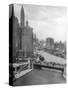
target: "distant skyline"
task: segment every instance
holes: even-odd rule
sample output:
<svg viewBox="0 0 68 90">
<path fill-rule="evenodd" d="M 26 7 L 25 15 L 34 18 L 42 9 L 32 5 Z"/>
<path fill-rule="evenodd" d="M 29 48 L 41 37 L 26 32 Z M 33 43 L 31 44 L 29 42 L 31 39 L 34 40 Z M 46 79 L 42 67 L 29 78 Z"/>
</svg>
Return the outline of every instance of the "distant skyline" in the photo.
<svg viewBox="0 0 68 90">
<path fill-rule="evenodd" d="M 66 8 L 65 7 L 51 6 L 46 6 L 36 5 L 32 5 L 24 4 L 23 7 L 24 7 L 25 19 L 26 20 L 30 21 L 29 22 L 29 24 L 33 29 L 33 30 L 36 35 L 40 40 L 44 40 L 48 37 L 50 37 L 54 38 L 55 41 L 61 41 L 59 40 L 64 41 L 66 41 Z M 18 18 L 20 24 L 20 14 L 21 6 L 23 5 L 17 4 L 14 5 L 15 16 Z"/>
</svg>

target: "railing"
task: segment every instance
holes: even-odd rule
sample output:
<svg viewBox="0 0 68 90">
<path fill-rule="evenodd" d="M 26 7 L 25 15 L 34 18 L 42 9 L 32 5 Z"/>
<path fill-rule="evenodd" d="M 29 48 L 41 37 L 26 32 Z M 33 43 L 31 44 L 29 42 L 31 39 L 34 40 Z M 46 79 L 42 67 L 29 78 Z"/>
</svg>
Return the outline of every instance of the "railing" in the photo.
<svg viewBox="0 0 68 90">
<path fill-rule="evenodd" d="M 32 62 L 31 58 L 26 58 L 26 62 L 21 61 L 20 63 L 20 60 L 18 64 L 18 62 L 16 63 L 11 64 L 10 67 L 14 68 L 12 69 L 13 75 L 13 80 L 14 80 L 19 77 L 23 75 L 31 70 L 33 66 L 32 67 Z M 11 74 L 11 73 L 10 72 L 10 74 Z"/>
<path fill-rule="evenodd" d="M 64 72 L 64 68 L 58 67 L 54 67 L 46 65 L 36 64 L 34 64 L 34 68 L 36 69 L 40 69 L 47 68 L 51 70 L 51 69 L 56 70 L 58 70 Z"/>
</svg>

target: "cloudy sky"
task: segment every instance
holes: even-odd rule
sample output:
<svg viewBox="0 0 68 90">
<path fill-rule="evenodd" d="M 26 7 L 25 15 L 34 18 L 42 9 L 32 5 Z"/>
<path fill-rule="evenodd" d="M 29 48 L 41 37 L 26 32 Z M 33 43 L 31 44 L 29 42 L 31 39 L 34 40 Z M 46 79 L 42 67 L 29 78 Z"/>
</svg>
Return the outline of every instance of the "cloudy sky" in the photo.
<svg viewBox="0 0 68 90">
<path fill-rule="evenodd" d="M 48 6 L 44 6 L 32 5 L 23 5 L 25 14 L 25 20 L 28 20 L 29 21 L 29 25 L 32 27 L 33 27 L 34 34 L 35 32 L 37 36 L 40 40 L 44 39 L 44 41 L 47 37 L 51 37 L 55 39 L 55 41 L 61 41 L 59 40 L 64 41 L 66 40 L 66 8 L 64 7 Z M 18 17 L 19 23 L 20 21 L 20 15 L 21 5 L 15 5 L 14 8 L 15 12 L 15 16 Z"/>
</svg>

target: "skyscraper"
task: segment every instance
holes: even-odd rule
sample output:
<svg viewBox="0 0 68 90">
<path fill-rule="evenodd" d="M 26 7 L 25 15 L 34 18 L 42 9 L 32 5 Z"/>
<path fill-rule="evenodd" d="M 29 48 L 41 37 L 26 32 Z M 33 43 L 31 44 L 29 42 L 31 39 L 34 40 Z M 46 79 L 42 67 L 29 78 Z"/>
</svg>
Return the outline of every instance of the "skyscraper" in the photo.
<svg viewBox="0 0 68 90">
<path fill-rule="evenodd" d="M 24 10 L 23 6 L 21 7 L 21 11 L 20 22 L 21 26 L 23 27 L 25 23 L 25 19 Z"/>
<path fill-rule="evenodd" d="M 46 48 L 50 49 L 54 49 L 54 39 L 49 37 L 46 39 Z"/>
<path fill-rule="evenodd" d="M 9 16 L 10 14 L 9 21 L 9 46 L 11 50 L 10 51 L 14 52 L 12 53 L 13 57 L 13 60 L 15 60 L 16 54 L 16 50 L 18 47 L 18 37 L 17 32 L 18 34 L 18 29 L 19 25 L 17 17 L 15 17 L 14 12 L 14 5 L 12 3 L 9 8 L 10 9 Z"/>
<path fill-rule="evenodd" d="M 22 5 L 20 15 L 20 26 L 18 32 L 19 30 L 19 42 L 20 40 L 19 44 L 20 48 L 20 53 L 21 51 L 20 56 L 21 54 L 22 53 L 23 53 L 22 57 L 23 56 L 27 55 L 25 56 L 30 57 L 32 56 L 33 48 L 33 28 L 30 27 L 28 23 L 28 19 L 25 24 L 25 18 L 24 9 Z"/>
</svg>

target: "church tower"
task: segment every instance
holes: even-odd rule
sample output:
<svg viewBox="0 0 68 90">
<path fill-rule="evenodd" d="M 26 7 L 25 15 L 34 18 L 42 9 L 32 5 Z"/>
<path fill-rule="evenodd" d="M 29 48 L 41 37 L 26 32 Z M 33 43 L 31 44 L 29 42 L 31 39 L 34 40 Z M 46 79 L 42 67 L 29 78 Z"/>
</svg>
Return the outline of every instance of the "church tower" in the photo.
<svg viewBox="0 0 68 90">
<path fill-rule="evenodd" d="M 24 9 L 22 5 L 21 10 L 20 22 L 22 27 L 24 26 L 25 20 Z"/>
</svg>

